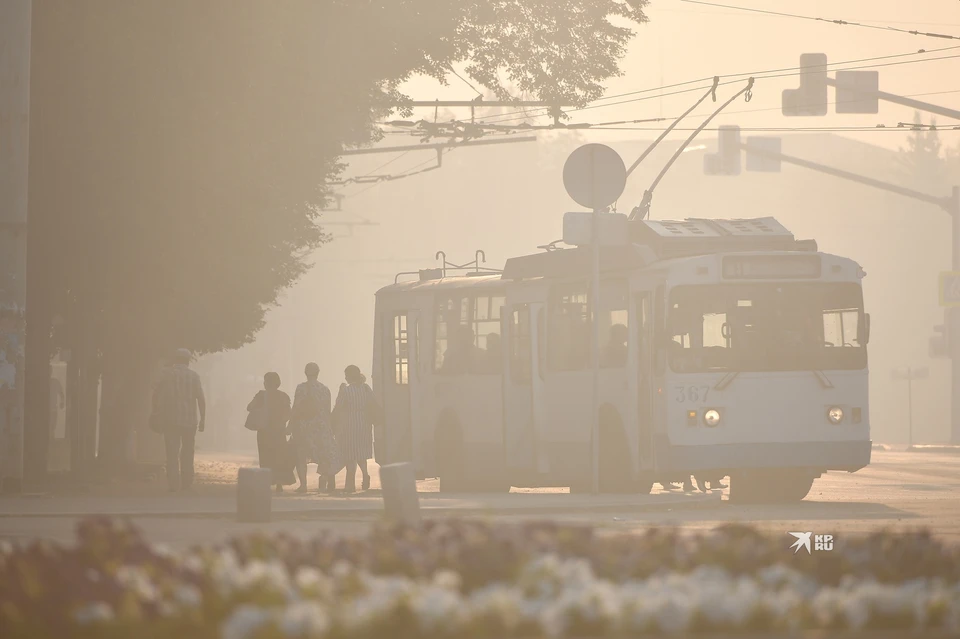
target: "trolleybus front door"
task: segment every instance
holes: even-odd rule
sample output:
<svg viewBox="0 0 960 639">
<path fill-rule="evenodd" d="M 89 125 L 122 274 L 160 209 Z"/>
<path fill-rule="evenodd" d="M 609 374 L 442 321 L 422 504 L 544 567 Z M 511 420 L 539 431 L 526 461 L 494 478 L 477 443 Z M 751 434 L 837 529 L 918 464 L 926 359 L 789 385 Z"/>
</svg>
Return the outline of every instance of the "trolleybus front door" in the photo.
<svg viewBox="0 0 960 639">
<path fill-rule="evenodd" d="M 425 462 L 420 444 L 426 435 L 423 407 L 424 397 L 424 387 L 421 380 L 422 370 L 419 323 L 420 317 L 420 311 L 416 310 L 407 312 L 408 346 L 408 360 L 409 364 L 408 385 L 410 401 L 409 417 L 410 421 L 410 448 L 411 458 L 417 471 L 423 470 Z M 419 471 L 416 477 L 421 478 Z"/>
<path fill-rule="evenodd" d="M 418 344 L 418 321 L 419 311 L 392 311 L 383 315 L 383 385 L 382 398 L 386 420 L 375 432 L 375 443 L 377 450 L 377 459 L 382 463 L 413 462 L 418 470 L 422 469 L 423 461 L 420 457 L 418 441 L 422 436 L 421 415 L 422 394 L 420 384 L 420 362 Z"/>
<path fill-rule="evenodd" d="M 650 292 L 642 292 L 634 296 L 634 305 L 636 322 L 635 339 L 637 354 L 635 377 L 636 383 L 638 437 L 639 443 L 639 462 L 641 470 L 653 470 L 654 462 L 654 451 L 652 397 L 653 385 L 652 379 L 654 370 L 653 315 Z"/>
<path fill-rule="evenodd" d="M 534 384 L 539 374 L 537 363 L 537 347 L 535 315 L 541 305 L 535 304 L 515 304 L 504 307 L 501 318 L 506 356 L 502 358 L 503 366 L 503 436 L 506 467 L 510 475 L 521 481 L 537 473 L 537 437 Z"/>
</svg>

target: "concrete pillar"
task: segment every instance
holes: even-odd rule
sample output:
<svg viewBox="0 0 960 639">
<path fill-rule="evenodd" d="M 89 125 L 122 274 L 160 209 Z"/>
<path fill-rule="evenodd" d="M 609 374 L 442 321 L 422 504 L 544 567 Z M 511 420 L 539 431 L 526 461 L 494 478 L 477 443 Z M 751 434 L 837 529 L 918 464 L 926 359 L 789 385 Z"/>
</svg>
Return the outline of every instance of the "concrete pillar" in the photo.
<svg viewBox="0 0 960 639">
<path fill-rule="evenodd" d="M 23 433 L 24 367 L 24 316 L 26 296 L 26 237 L 29 143 L 30 77 L 32 0 L 2 0 L 0 4 L 0 489 L 7 491 L 20 491 L 23 478 Z"/>
<path fill-rule="evenodd" d="M 238 521 L 246 523 L 265 523 L 271 520 L 272 495 L 272 474 L 269 469 L 253 468 L 241 468 L 238 473 L 237 512 Z"/>
<path fill-rule="evenodd" d="M 414 467 L 409 463 L 399 463 L 383 466 L 380 470 L 380 477 L 386 517 L 392 521 L 413 524 L 419 523 L 421 520 Z"/>
</svg>

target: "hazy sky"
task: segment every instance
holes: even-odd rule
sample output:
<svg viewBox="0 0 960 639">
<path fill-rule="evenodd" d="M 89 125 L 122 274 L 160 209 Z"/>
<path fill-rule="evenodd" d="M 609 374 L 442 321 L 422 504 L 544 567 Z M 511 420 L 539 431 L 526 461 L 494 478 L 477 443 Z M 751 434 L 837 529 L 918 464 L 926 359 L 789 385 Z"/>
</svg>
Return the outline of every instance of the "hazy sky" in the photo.
<svg viewBox="0 0 960 639">
<path fill-rule="evenodd" d="M 607 95 L 628 93 L 715 75 L 730 75 L 798 66 L 801 52 L 824 52 L 833 63 L 957 46 L 952 50 L 862 64 L 881 64 L 924 58 L 959 56 L 951 59 L 879 67 L 881 90 L 901 95 L 939 93 L 917 98 L 960 110 L 960 41 L 745 12 L 686 3 L 676 0 L 652 0 L 647 11 L 650 21 L 639 28 L 622 65 L 624 76 L 607 82 Z M 826 0 L 790 1 L 729 0 L 728 4 L 820 17 L 960 35 L 960 4 L 955 0 L 925 0 L 911 3 L 892 0 Z M 913 109 L 882 103 L 879 115 L 833 115 L 822 117 L 784 118 L 780 112 L 781 90 L 797 86 L 797 76 L 757 81 L 751 103 L 735 102 L 727 111 L 751 111 L 718 116 L 713 124 L 738 124 L 742 126 L 871 126 L 912 120 Z M 594 122 L 679 115 L 701 95 L 694 92 L 575 113 L 572 122 Z M 472 99 L 476 93 L 454 77 L 448 87 L 440 87 L 433 80 L 419 78 L 407 84 L 408 94 L 418 99 Z M 894 149 L 902 143 L 904 132 L 848 133 Z M 647 131 L 590 132 L 591 141 L 651 136 Z M 736 92 L 736 84 L 720 89 L 719 100 Z M 945 133 L 948 144 L 960 140 L 960 131 Z M 697 113 L 712 111 L 706 102 Z M 829 101 L 835 99 L 830 88 Z"/>
<path fill-rule="evenodd" d="M 447 249 L 451 260 L 470 260 L 476 247 L 486 249 L 492 267 L 500 267 L 507 256 L 535 251 L 536 244 L 559 238 L 561 213 L 571 206 L 559 182 L 564 151 L 544 143 L 556 135 L 559 145 L 596 141 L 609 143 L 630 161 L 643 145 L 629 144 L 627 139 L 654 139 L 656 131 L 597 131 L 538 133 L 541 143 L 463 151 L 444 158 L 444 169 L 394 182 L 344 187 L 344 212 L 327 214 L 324 221 L 370 219 L 381 226 L 360 228 L 318 251 L 316 268 L 283 297 L 257 344 L 227 358 L 231 368 L 258 374 L 266 367 L 278 370 L 291 390 L 308 358 L 320 362 L 324 381 L 336 388 L 346 363 L 370 367 L 374 291 L 391 282 L 396 271 L 432 266 L 434 250 Z M 719 201 L 731 203 L 708 217 L 776 215 L 801 237 L 816 237 L 823 248 L 858 259 L 870 274 L 868 305 L 875 316 L 871 383 L 875 433 L 887 441 L 905 440 L 906 390 L 890 381 L 889 368 L 901 364 L 931 365 L 931 380 L 914 389 L 919 438 L 935 442 L 946 434 L 949 390 L 946 363 L 929 361 L 926 352 L 931 326 L 942 321 L 936 293 L 937 272 L 949 267 L 948 222 L 932 207 L 791 167 L 778 176 L 746 174 L 736 179 L 703 177 L 701 149 L 683 157 L 659 190 L 654 218 L 675 218 L 706 207 L 696 193 L 710 188 Z M 956 46 L 955 50 L 873 63 L 960 55 L 960 42 L 692 5 L 675 0 L 654 0 L 623 64 L 624 76 L 609 81 L 607 96 L 712 76 L 796 67 L 802 52 L 825 52 L 832 63 Z M 746 6 L 960 35 L 960 1 L 926 0 L 913 6 L 891 0 L 786 1 L 728 0 Z M 738 124 L 745 127 L 889 126 L 913 119 L 913 110 L 882 103 L 880 114 L 785 118 L 780 113 L 781 90 L 797 86 L 797 76 L 757 81 L 751 103 L 736 102 L 714 124 Z M 960 110 L 960 62 L 959 58 L 879 68 L 881 90 L 903 95 L 938 93 L 921 98 Z M 787 135 L 784 152 L 895 180 L 896 163 L 855 144 L 830 156 L 821 133 Z M 576 113 L 573 122 L 644 119 L 681 113 L 703 93 L 698 91 Z M 366 155 L 354 158 L 344 176 L 404 173 L 436 162 L 432 152 Z M 447 88 L 420 77 L 404 87 L 414 99 L 472 99 L 476 94 L 455 77 Z M 640 168 L 623 197 L 635 204 L 666 158 L 657 156 Z M 866 143 L 895 149 L 906 143 L 907 131 L 841 133 Z M 380 146 L 412 144 L 418 139 L 392 134 Z M 944 144 L 957 145 L 960 131 L 942 131 Z M 692 146 L 715 145 L 716 132 L 708 132 Z M 875 214 L 883 225 L 876 233 L 863 233 Z M 883 301 L 887 298 L 912 311 L 901 315 Z M 717 95 L 721 100 L 739 90 L 732 84 Z M 832 222 L 824 223 L 815 212 L 828 211 Z M 327 229 L 339 235 L 347 230 L 333 225 Z M 696 113 L 711 112 L 709 100 Z M 432 118 L 432 108 L 416 115 Z M 315 337 L 290 340 L 291 334 Z M 349 315 L 349 327 L 338 319 Z M 694 127 L 702 118 L 685 122 Z"/>
</svg>

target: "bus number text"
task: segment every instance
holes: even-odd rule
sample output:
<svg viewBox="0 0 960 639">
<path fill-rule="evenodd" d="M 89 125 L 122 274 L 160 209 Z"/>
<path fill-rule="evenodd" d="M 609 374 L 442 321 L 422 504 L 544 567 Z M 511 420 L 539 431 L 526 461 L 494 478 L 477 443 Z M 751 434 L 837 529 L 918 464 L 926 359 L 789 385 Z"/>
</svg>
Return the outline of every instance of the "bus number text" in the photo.
<svg viewBox="0 0 960 639">
<path fill-rule="evenodd" d="M 676 403 L 703 403 L 706 401 L 710 388 L 709 386 L 677 386 L 673 388 Z"/>
</svg>

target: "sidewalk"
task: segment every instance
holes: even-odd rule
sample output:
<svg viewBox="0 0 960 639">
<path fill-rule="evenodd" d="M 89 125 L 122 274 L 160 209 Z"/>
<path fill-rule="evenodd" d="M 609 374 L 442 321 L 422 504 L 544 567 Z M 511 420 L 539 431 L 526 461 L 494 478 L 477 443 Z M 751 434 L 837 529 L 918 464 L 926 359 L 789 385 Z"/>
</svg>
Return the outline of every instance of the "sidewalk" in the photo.
<svg viewBox="0 0 960 639">
<path fill-rule="evenodd" d="M 630 513 L 701 508 L 719 505 L 721 497 L 719 492 L 708 494 L 604 495 L 597 496 L 556 493 L 524 493 L 469 495 L 449 495 L 432 492 L 420 492 L 420 506 L 426 516 L 479 516 L 505 514 L 527 514 L 535 516 L 587 513 Z M 221 493 L 214 495 L 166 495 L 149 498 L 138 497 L 54 496 L 21 496 L 0 498 L 0 529 L 5 518 L 76 518 L 101 515 L 143 518 L 189 519 L 194 518 L 231 519 L 236 516 L 236 500 L 234 495 Z M 272 503 L 273 519 L 278 519 L 377 518 L 384 508 L 379 491 L 369 491 L 356 496 L 346 497 L 315 494 L 274 496 Z"/>
</svg>

